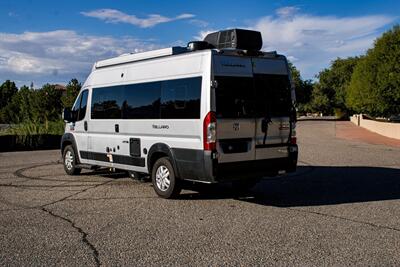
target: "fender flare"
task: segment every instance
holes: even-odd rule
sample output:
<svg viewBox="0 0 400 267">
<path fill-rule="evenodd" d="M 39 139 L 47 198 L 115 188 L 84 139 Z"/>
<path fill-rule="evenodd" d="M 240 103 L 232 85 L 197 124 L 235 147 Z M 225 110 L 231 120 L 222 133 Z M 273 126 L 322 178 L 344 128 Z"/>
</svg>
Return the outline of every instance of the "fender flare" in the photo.
<svg viewBox="0 0 400 267">
<path fill-rule="evenodd" d="M 61 154 L 63 157 L 64 148 L 65 148 L 67 143 L 71 143 L 75 153 L 76 156 L 77 154 L 77 160 L 79 165 L 80 163 L 80 156 L 78 152 L 75 138 L 73 134 L 71 133 L 64 133 L 61 139 L 61 144 L 60 146 L 61 150 Z"/>
<path fill-rule="evenodd" d="M 149 174 L 151 175 L 152 169 L 151 171 L 151 166 L 155 163 L 150 161 L 154 153 L 160 152 L 167 155 L 169 158 L 171 162 L 174 169 L 174 171 L 177 177 L 180 177 L 179 174 L 177 166 L 175 161 L 175 157 L 173 152 L 169 146 L 163 143 L 154 143 L 149 150 L 147 157 L 147 166 Z"/>
</svg>

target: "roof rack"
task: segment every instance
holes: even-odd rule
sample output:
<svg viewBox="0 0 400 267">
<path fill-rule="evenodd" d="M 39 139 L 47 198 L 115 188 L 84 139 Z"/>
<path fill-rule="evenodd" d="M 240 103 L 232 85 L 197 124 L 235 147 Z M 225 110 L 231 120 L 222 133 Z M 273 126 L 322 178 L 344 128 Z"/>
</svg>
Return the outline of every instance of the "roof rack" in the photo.
<svg viewBox="0 0 400 267">
<path fill-rule="evenodd" d="M 121 55 L 121 56 L 108 59 L 99 61 L 95 63 L 94 68 L 98 69 L 99 68 L 107 67 L 117 65 L 128 63 L 145 60 L 155 58 L 179 54 L 188 52 L 187 48 L 185 47 L 169 47 L 171 48 L 167 48 L 155 50 L 144 52 L 128 54 Z"/>
</svg>

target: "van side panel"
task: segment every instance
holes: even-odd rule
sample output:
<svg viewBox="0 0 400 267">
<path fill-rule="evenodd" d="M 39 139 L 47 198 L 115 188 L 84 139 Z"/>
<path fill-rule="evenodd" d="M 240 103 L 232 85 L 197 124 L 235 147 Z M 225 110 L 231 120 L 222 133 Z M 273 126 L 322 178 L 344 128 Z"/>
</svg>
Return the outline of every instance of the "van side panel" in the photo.
<svg viewBox="0 0 400 267">
<path fill-rule="evenodd" d="M 88 123 L 88 163 L 98 165 L 148 173 L 148 162 L 147 153 L 154 143 L 163 143 L 172 149 L 183 149 L 197 151 L 203 151 L 203 134 L 202 123 L 205 113 L 209 112 L 211 51 L 203 51 L 193 53 L 143 61 L 120 66 L 98 69 L 91 72 L 90 84 L 84 84 L 92 89 L 110 86 L 140 84 L 150 82 L 171 80 L 195 77 L 201 77 L 200 108 L 199 118 L 195 119 L 97 119 L 90 117 Z M 133 138 L 140 141 L 140 155 L 131 156 L 130 140 Z M 91 114 L 92 97 L 90 97 L 88 114 Z M 198 161 L 194 157 L 192 161 Z"/>
</svg>

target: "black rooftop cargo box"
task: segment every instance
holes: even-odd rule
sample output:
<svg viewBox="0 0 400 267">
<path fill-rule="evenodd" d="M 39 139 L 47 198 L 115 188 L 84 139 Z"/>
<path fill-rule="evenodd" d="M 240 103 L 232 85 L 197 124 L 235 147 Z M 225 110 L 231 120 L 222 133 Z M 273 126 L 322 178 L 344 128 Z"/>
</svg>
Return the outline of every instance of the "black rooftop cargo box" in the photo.
<svg viewBox="0 0 400 267">
<path fill-rule="evenodd" d="M 256 31 L 240 29 L 231 29 L 229 30 L 220 31 L 208 34 L 204 39 L 204 40 L 218 49 L 226 48 L 241 49 L 243 50 L 258 51 L 262 48 L 262 37 L 260 32 Z"/>
</svg>

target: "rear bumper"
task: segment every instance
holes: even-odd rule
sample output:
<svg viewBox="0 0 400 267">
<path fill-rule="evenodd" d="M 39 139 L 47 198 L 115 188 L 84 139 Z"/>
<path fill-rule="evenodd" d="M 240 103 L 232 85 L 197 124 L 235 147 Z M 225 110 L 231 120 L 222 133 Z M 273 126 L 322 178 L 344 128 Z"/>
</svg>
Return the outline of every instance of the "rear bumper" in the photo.
<svg viewBox="0 0 400 267">
<path fill-rule="evenodd" d="M 279 171 L 294 172 L 296 170 L 298 155 L 298 149 L 297 145 L 282 146 L 282 148 L 289 150 L 288 157 L 235 162 L 223 163 L 219 163 L 215 154 L 209 151 L 181 149 L 172 149 L 175 162 L 179 177 L 184 180 L 190 180 L 202 182 L 213 183 L 227 181 L 239 180 L 253 178 L 260 178 L 266 176 L 276 176 Z"/>
<path fill-rule="evenodd" d="M 240 180 L 252 178 L 259 178 L 267 176 L 276 176 L 280 171 L 291 172 L 295 172 L 297 164 L 297 155 L 292 157 L 259 160 L 240 162 L 228 163 L 224 163 L 218 164 L 216 173 L 215 178 L 216 181 L 225 181 Z"/>
</svg>

